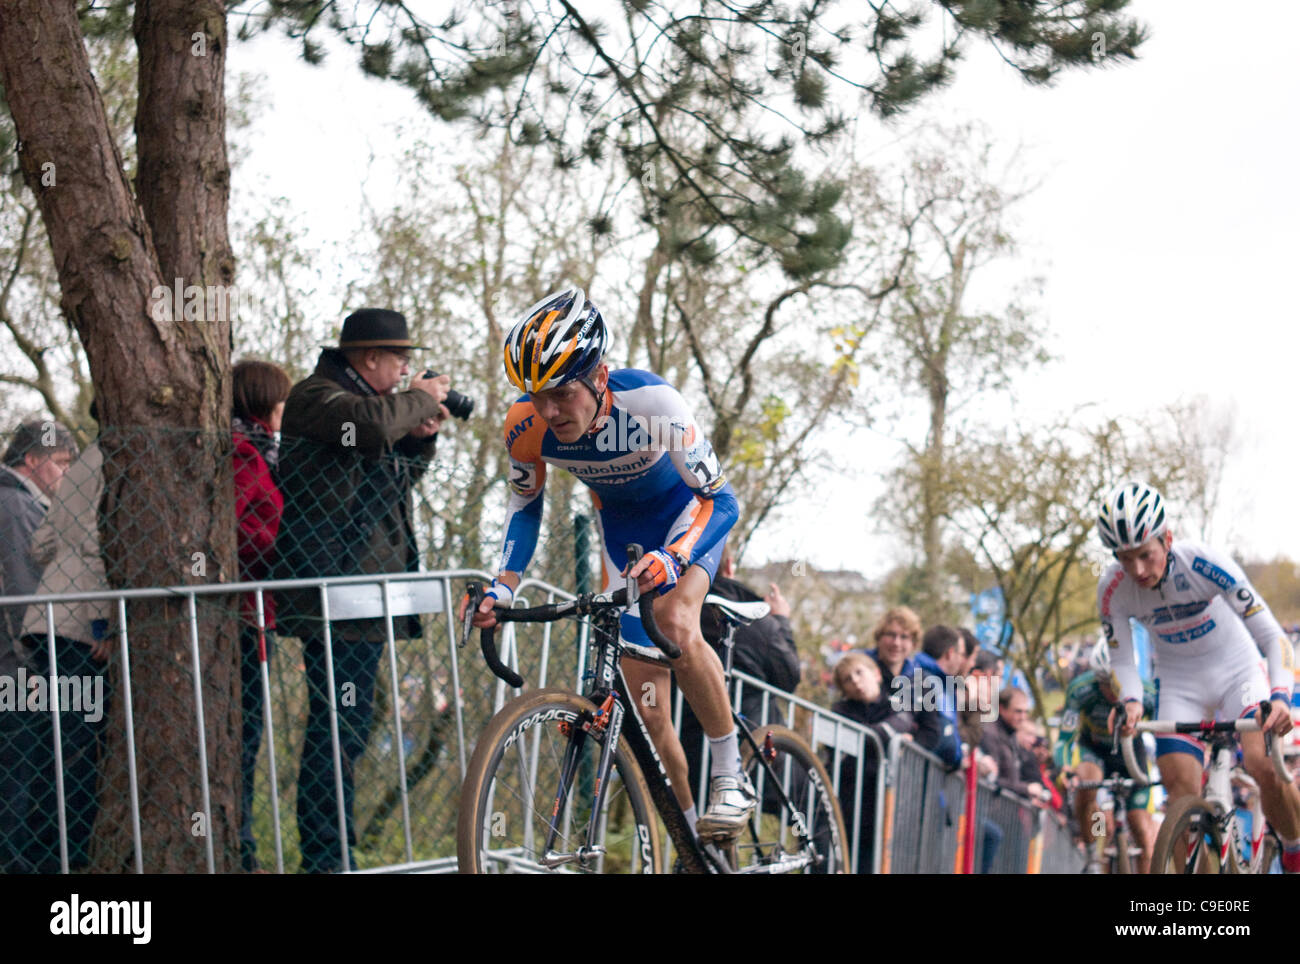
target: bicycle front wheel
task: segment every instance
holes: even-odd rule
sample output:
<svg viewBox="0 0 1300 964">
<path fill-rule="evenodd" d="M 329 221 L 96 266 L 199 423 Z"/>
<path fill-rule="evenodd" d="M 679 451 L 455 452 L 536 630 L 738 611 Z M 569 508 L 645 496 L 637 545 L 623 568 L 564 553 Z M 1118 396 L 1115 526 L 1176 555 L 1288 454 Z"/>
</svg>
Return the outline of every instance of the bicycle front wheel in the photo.
<svg viewBox="0 0 1300 964">
<path fill-rule="evenodd" d="M 1114 874 L 1129 875 L 1135 872 L 1132 864 L 1131 845 L 1131 839 L 1126 829 L 1120 827 L 1114 835 L 1113 845 L 1115 849 Z"/>
<path fill-rule="evenodd" d="M 492 719 L 475 747 L 461 791 L 457 841 L 460 873 L 659 873 L 662 861 L 656 814 L 643 776 L 625 740 L 620 736 L 601 809 L 594 813 L 595 775 L 602 745 L 592 736 L 574 737 L 581 748 L 569 787 L 561 788 L 562 767 L 573 726 L 584 712 L 596 712 L 591 701 L 559 688 L 545 688 L 512 700 Z M 545 846 L 553 815 L 558 830 L 549 854 Z M 584 853 L 593 822 L 596 828 L 594 853 Z"/>
<path fill-rule="evenodd" d="M 768 873 L 811 856 L 809 863 L 792 872 L 834 874 L 849 873 L 848 835 L 830 777 L 821 762 L 802 738 L 786 727 L 767 725 L 756 728 L 752 734 L 761 754 L 770 744 L 772 757 L 764 768 L 747 742 L 742 749 L 743 765 L 759 796 L 759 803 L 748 827 L 744 829 L 732 848 L 733 860 L 737 872 Z M 784 804 L 778 786 L 791 805 Z"/>
<path fill-rule="evenodd" d="M 1155 842 L 1151 870 L 1152 874 L 1216 874 L 1231 871 L 1223 865 L 1223 838 L 1214 812 L 1204 799 L 1189 797 L 1174 803 L 1168 810 Z"/>
</svg>

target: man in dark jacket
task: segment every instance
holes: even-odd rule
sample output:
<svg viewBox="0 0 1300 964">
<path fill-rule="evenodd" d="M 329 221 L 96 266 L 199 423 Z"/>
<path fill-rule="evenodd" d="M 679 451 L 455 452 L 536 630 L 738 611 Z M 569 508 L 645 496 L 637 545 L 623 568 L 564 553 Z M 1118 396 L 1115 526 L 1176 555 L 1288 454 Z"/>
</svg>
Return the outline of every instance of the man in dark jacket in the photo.
<svg viewBox="0 0 1300 964">
<path fill-rule="evenodd" d="M 411 516 L 411 492 L 433 454 L 438 430 L 449 413 L 443 404 L 450 383 L 447 376 L 414 380 L 408 391 L 397 390 L 408 369 L 412 345 L 404 316 L 395 311 L 366 308 L 345 319 L 338 349 L 324 349 L 313 374 L 292 388 L 284 409 L 280 463 L 284 513 L 277 544 L 277 578 L 295 578 L 417 571 L 418 556 Z M 330 706 L 320 591 L 311 589 L 279 593 L 281 632 L 302 638 L 310 704 L 296 801 L 304 872 L 347 870 L 340 838 L 330 722 Z M 348 846 L 354 842 L 352 807 L 354 767 L 368 741 L 378 663 L 387 634 L 381 617 L 331 621 L 330 630 Z M 394 618 L 394 636 L 407 639 L 421 633 L 418 616 Z"/>
<path fill-rule="evenodd" d="M 46 516 L 53 496 L 77 452 L 71 434 L 60 424 L 49 420 L 25 422 L 15 431 L 0 466 L 0 596 L 36 594 L 43 570 L 31 553 L 31 538 Z M 50 871 L 50 867 L 37 867 L 31 846 L 32 786 L 43 718 L 37 712 L 20 712 L 16 706 L 0 706 L 0 869 L 6 873 Z M 13 693 L 22 659 L 16 645 L 27 606 L 0 607 L 0 673 L 6 691 Z M 32 666 L 32 671 L 44 673 L 46 666 Z"/>
<path fill-rule="evenodd" d="M 1001 787 L 1040 803 L 1043 786 L 1035 780 L 1026 780 L 1027 772 L 1022 766 L 1024 757 L 1018 743 L 1017 733 L 1028 716 L 1028 698 L 1024 691 L 1013 685 L 1002 689 L 999 695 L 999 720 L 984 729 L 982 749 L 996 760 L 998 771 L 998 782 Z"/>
<path fill-rule="evenodd" d="M 709 593 L 736 602 L 767 601 L 771 611 L 768 616 L 737 629 L 734 638 L 732 668 L 789 692 L 794 692 L 801 678 L 800 662 L 789 619 L 790 605 L 773 582 L 766 597 L 761 597 L 749 587 L 735 579 L 735 562 L 731 552 L 725 551 Z M 692 792 L 698 791 L 704 734 L 698 720 L 688 704 L 683 702 L 682 722 L 679 732 L 688 763 Z M 783 722 L 782 718 L 769 699 L 768 719 L 763 718 L 763 691 L 750 685 L 742 690 L 741 714 L 753 725 L 766 722 Z M 701 630 L 706 641 L 717 649 L 725 664 L 726 654 L 719 648 L 727 626 L 714 606 L 704 605 L 701 614 Z"/>
<path fill-rule="evenodd" d="M 958 730 L 955 689 L 959 683 L 956 677 L 964 661 L 964 650 L 960 634 L 949 626 L 937 625 L 927 630 L 922 639 L 922 649 L 914 657 L 918 672 L 913 675 L 913 702 L 933 715 L 918 714 L 918 728 L 925 720 L 929 725 L 919 729 L 916 738 L 918 745 L 936 754 L 951 768 L 961 763 L 961 746 Z M 918 694 L 916 685 L 918 679 L 921 685 Z"/>
</svg>

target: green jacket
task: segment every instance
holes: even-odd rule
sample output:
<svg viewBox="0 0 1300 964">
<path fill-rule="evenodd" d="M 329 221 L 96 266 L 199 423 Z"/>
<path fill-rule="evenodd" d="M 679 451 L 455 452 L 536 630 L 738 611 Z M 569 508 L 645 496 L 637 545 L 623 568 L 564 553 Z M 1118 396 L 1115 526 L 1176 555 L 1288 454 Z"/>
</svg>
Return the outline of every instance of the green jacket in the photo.
<svg viewBox="0 0 1300 964">
<path fill-rule="evenodd" d="M 284 515 L 276 543 L 276 579 L 417 571 L 418 553 L 412 521 L 411 490 L 425 471 L 435 449 L 436 435 L 423 440 L 408 433 L 439 410 L 436 400 L 423 392 L 413 390 L 387 395 L 366 395 L 348 378 L 346 361 L 340 351 L 325 349 L 312 376 L 294 386 L 285 405 L 278 481 L 284 498 Z M 322 634 L 319 591 L 311 589 L 277 593 L 279 631 L 300 638 Z M 333 622 L 332 631 L 336 639 L 378 642 L 385 640 L 383 620 L 376 618 Z M 411 638 L 421 633 L 418 616 L 393 619 L 397 638 Z"/>
</svg>

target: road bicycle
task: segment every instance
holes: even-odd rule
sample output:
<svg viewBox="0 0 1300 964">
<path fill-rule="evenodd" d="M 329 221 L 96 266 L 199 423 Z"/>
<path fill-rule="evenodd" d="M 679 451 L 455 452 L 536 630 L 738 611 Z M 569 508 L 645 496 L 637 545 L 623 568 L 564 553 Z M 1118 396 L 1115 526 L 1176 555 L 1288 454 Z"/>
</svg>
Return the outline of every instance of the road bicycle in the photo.
<svg viewBox="0 0 1300 964">
<path fill-rule="evenodd" d="M 681 652 L 654 623 L 653 596 L 640 595 L 633 579 L 624 588 L 533 608 L 497 609 L 497 622 L 548 622 L 568 618 L 585 619 L 592 656 L 583 694 L 554 686 L 527 692 L 506 704 L 491 720 L 477 742 L 462 785 L 457 835 L 459 868 L 462 873 L 660 873 L 665 869 L 660 820 L 676 852 L 676 871 L 691 873 L 845 873 L 849 867 L 846 831 L 832 782 L 820 761 L 799 734 L 778 725 L 751 728 L 733 712 L 742 745 L 742 761 L 759 797 L 755 812 L 736 839 L 723 843 L 701 841 L 691 832 L 624 678 L 620 662 L 627 658 L 668 666 Z M 766 614 L 765 603 L 737 603 L 709 595 L 724 614 L 729 644 L 736 628 Z M 525 681 L 499 658 L 493 627 L 479 631 L 482 654 L 494 674 L 518 690 Z M 644 630 L 661 652 L 621 640 L 619 617 L 634 605 L 639 609 Z M 462 644 L 468 637 L 473 612 L 482 598 L 481 587 L 471 583 Z M 629 570 L 640 556 L 640 547 L 628 546 Z"/>
<path fill-rule="evenodd" d="M 1266 826 L 1256 793 L 1252 808 L 1251 837 L 1245 838 L 1232 796 L 1232 783 L 1257 789 L 1255 782 L 1243 771 L 1234 772 L 1236 733 L 1260 731 L 1260 723 L 1253 718 L 1218 722 L 1209 720 L 1196 722 L 1146 721 L 1136 724 L 1137 732 L 1192 734 L 1210 744 L 1212 757 L 1205 776 L 1203 797 L 1186 797 L 1170 805 L 1155 842 L 1152 863 L 1152 874 L 1268 873 L 1275 857 L 1281 853 L 1281 843 L 1274 831 Z M 1292 780 L 1284 761 L 1281 742 L 1270 733 L 1265 735 L 1270 758 L 1278 778 L 1287 784 Z M 1131 735 L 1122 739 L 1123 756 L 1133 779 L 1142 785 L 1150 781 L 1136 768 Z M 1266 719 L 1272 705 L 1267 701 L 1260 703 L 1260 719 Z"/>
</svg>

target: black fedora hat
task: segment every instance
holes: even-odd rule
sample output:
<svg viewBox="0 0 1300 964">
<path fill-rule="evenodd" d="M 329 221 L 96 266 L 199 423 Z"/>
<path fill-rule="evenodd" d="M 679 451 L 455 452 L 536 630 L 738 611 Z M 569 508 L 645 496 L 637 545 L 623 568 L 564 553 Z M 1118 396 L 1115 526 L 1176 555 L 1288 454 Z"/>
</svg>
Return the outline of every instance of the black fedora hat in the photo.
<svg viewBox="0 0 1300 964">
<path fill-rule="evenodd" d="M 374 348 L 400 348 L 427 349 L 429 346 L 415 345 L 411 340 L 406 319 L 403 314 L 389 309 L 371 308 L 361 308 L 349 315 L 344 321 L 338 345 L 339 350 Z"/>
</svg>

